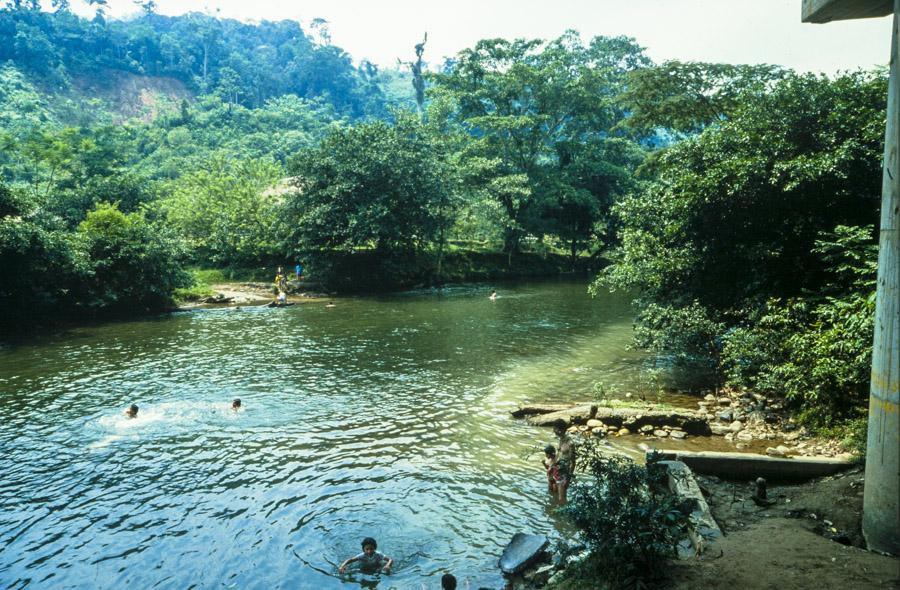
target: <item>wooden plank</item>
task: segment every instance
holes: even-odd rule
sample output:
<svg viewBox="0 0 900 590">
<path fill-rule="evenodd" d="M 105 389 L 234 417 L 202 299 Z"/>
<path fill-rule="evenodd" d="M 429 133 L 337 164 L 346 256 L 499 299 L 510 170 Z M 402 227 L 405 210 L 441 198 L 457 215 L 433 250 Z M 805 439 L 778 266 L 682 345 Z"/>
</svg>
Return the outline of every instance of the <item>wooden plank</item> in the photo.
<svg viewBox="0 0 900 590">
<path fill-rule="evenodd" d="M 806 23 L 825 23 L 838 20 L 846 20 L 887 16 L 893 12 L 893 0 L 803 0 L 801 20 Z"/>
</svg>

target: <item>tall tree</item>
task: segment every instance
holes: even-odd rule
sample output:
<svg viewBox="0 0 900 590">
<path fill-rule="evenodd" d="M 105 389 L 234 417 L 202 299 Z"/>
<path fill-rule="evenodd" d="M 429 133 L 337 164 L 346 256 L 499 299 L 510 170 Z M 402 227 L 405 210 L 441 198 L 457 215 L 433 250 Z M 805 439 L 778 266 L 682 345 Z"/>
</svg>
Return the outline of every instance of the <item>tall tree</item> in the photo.
<svg viewBox="0 0 900 590">
<path fill-rule="evenodd" d="M 484 181 L 481 188 L 500 204 L 507 216 L 504 229 L 504 247 L 511 257 L 518 249 L 526 230 L 526 220 L 534 211 L 540 181 L 546 177 L 548 168 L 557 167 L 557 143 L 584 140 L 606 134 L 623 114 L 614 102 L 627 72 L 650 63 L 633 39 L 596 37 L 585 47 L 576 32 L 570 31 L 554 41 L 492 39 L 480 41 L 475 47 L 461 52 L 448 71 L 432 75 L 436 85 L 435 94 L 448 94 L 459 106 L 459 116 L 474 138 L 467 152 L 480 163 L 481 173 L 472 177 Z"/>
<path fill-rule="evenodd" d="M 384 254 L 413 251 L 433 239 L 437 225 L 433 203 L 445 188 L 429 134 L 416 117 L 401 113 L 393 126 L 380 122 L 365 123 L 352 128 L 338 128 L 328 135 L 318 147 L 301 151 L 294 160 L 291 172 L 296 181 L 297 190 L 285 204 L 285 217 L 289 231 L 289 249 L 339 249 L 372 248 Z"/>
<path fill-rule="evenodd" d="M 710 124 L 721 121 L 736 110 L 748 94 L 765 94 L 779 80 L 788 74 L 780 67 L 769 65 L 741 65 L 695 62 L 683 62 L 672 60 L 655 67 L 638 69 L 628 73 L 627 82 L 620 97 L 622 104 L 631 114 L 620 123 L 624 126 L 642 134 L 652 133 L 659 127 L 681 134 L 697 133 Z"/>
</svg>

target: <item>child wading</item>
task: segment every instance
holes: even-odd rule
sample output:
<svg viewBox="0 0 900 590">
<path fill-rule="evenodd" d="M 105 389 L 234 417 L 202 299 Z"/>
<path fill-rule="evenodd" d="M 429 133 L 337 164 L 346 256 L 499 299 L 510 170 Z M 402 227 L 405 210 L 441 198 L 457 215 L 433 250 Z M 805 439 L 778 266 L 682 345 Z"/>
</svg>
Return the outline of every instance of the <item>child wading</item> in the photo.
<svg viewBox="0 0 900 590">
<path fill-rule="evenodd" d="M 569 482 L 569 477 L 565 466 L 559 463 L 557 456 L 556 448 L 552 445 L 547 445 L 544 450 L 545 456 L 543 463 L 546 469 L 548 485 L 548 492 L 557 498 L 562 503 L 566 503 L 566 492 Z"/>
<path fill-rule="evenodd" d="M 567 490 L 574 476 L 576 464 L 576 457 L 574 444 L 567 432 L 568 423 L 560 419 L 554 423 L 554 431 L 558 439 L 558 453 L 555 458 L 555 463 L 558 473 L 558 477 L 556 481 L 557 492 L 560 503 L 565 503 Z"/>
<path fill-rule="evenodd" d="M 377 542 L 372 537 L 368 537 L 362 540 L 362 552 L 355 556 L 345 560 L 338 568 L 340 573 L 345 573 L 347 566 L 352 563 L 359 562 L 360 571 L 364 573 L 372 573 L 377 572 L 380 567 L 385 574 L 389 574 L 393 560 L 377 550 Z"/>
</svg>

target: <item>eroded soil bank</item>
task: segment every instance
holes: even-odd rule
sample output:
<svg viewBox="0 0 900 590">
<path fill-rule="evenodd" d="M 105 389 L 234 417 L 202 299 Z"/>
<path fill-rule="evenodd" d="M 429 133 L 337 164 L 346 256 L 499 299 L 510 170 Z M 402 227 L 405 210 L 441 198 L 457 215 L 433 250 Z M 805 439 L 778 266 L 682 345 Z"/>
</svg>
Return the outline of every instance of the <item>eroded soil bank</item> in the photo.
<svg viewBox="0 0 900 590">
<path fill-rule="evenodd" d="M 695 476 L 707 495 L 707 502 L 725 535 L 702 557 L 674 563 L 671 587 L 679 589 L 709 588 L 723 590 L 805 588 L 821 590 L 900 588 L 900 559 L 862 550 L 861 520 L 864 476 L 863 469 L 859 468 L 799 485 L 769 487 L 769 498 L 777 500 L 774 505 L 764 508 L 757 506 L 751 498 L 755 486 L 750 482 L 734 483 L 700 475 Z"/>
</svg>

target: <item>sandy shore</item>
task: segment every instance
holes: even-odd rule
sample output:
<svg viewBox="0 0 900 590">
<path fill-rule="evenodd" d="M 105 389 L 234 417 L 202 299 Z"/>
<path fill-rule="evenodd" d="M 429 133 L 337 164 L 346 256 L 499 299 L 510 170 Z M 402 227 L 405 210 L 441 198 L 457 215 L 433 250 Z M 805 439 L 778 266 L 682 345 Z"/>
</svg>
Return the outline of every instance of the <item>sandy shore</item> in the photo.
<svg viewBox="0 0 900 590">
<path fill-rule="evenodd" d="M 273 301 L 275 297 L 270 284 L 264 283 L 223 283 L 211 285 L 211 289 L 214 291 L 214 296 L 200 301 L 185 303 L 178 308 L 185 310 L 189 309 L 263 305 Z M 330 297 L 326 294 L 311 292 L 289 292 L 288 300 L 297 303 L 319 301 Z"/>
</svg>

